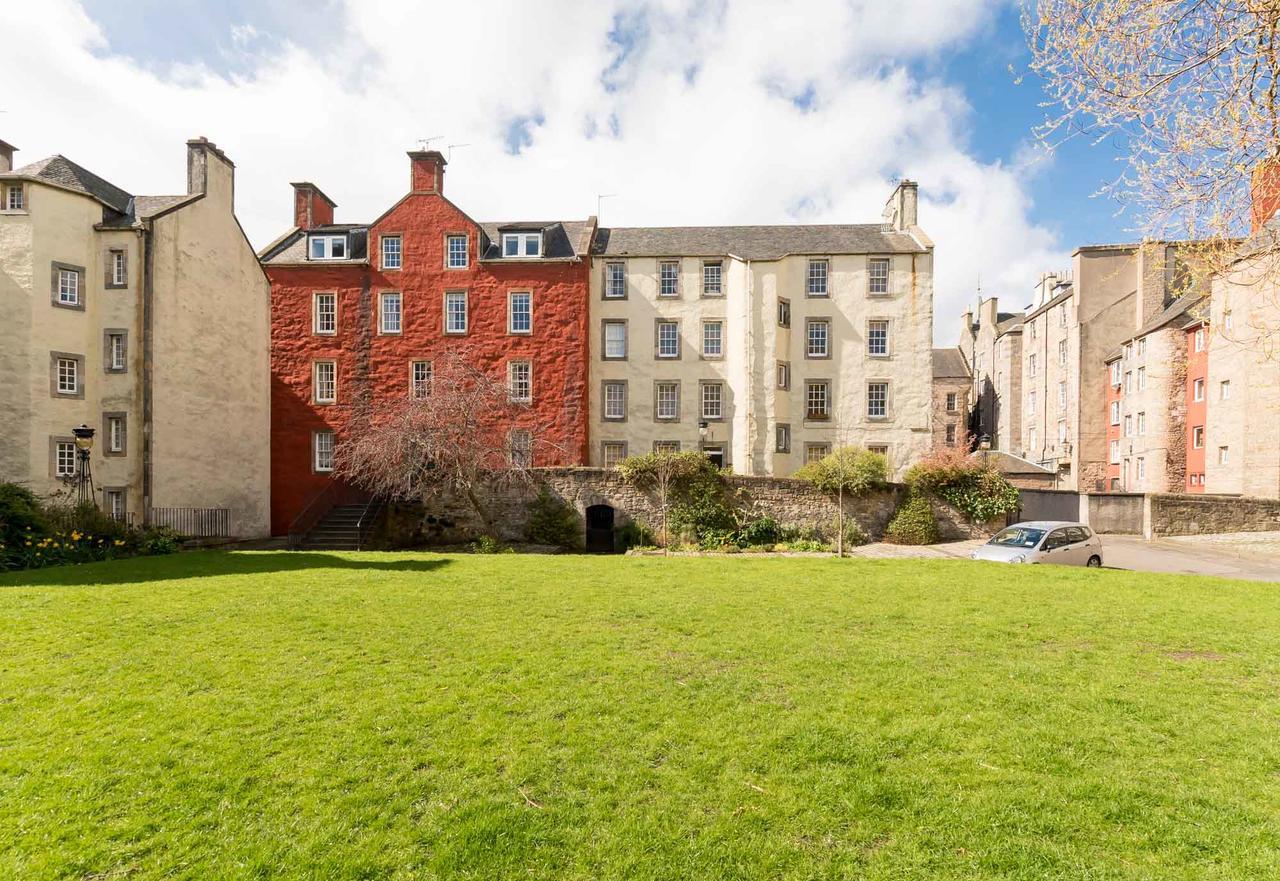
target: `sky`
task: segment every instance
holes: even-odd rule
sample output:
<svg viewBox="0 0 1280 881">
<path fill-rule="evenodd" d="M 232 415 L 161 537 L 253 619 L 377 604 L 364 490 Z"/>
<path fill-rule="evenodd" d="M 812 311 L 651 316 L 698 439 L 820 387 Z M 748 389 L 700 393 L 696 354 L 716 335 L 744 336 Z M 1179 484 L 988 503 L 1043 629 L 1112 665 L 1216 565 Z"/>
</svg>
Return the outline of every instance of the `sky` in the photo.
<svg viewBox="0 0 1280 881">
<path fill-rule="evenodd" d="M 176 193 L 185 187 L 185 140 L 203 134 L 224 149 L 237 165 L 237 214 L 255 246 L 263 246 L 292 226 L 290 181 L 312 180 L 338 203 L 338 222 L 371 221 L 408 190 L 408 151 L 426 142 L 450 155 L 444 192 L 476 220 L 585 218 L 599 210 L 602 226 L 877 222 L 897 179 L 907 176 L 921 185 L 920 225 L 935 242 L 935 342 L 955 344 L 959 315 L 979 291 L 1020 308 L 1043 271 L 1066 267 L 1077 245 L 1134 238 L 1114 204 L 1093 195 L 1117 170 L 1118 155 L 1109 144 L 1073 143 L 1050 154 L 1036 148 L 1033 128 L 1045 113 L 1040 85 L 1024 71 L 1028 56 L 1015 0 L 808 0 L 794 5 L 759 0 L 490 0 L 483 5 L 369 0 L 5 0 L 6 51 L 0 55 L 0 138 L 18 146 L 17 165 L 60 153 L 135 194 Z"/>
</svg>

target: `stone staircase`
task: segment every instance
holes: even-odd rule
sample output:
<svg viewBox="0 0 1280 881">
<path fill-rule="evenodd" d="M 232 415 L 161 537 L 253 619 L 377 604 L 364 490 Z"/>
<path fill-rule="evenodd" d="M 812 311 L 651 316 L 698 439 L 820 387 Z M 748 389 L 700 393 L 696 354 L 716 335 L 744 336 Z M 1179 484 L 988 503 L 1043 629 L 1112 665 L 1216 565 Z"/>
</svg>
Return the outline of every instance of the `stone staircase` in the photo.
<svg viewBox="0 0 1280 881">
<path fill-rule="evenodd" d="M 305 550 L 357 550 L 364 547 L 382 512 L 382 505 L 376 503 L 370 506 L 362 505 L 341 505 L 333 507 L 303 538 L 299 548 Z"/>
</svg>

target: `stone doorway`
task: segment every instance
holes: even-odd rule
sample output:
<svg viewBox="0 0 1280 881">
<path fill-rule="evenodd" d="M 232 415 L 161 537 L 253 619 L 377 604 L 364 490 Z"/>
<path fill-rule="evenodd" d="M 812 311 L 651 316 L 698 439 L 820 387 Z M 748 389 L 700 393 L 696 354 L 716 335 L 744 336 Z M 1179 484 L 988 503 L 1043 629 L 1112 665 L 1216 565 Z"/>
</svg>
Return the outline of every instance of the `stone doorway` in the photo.
<svg viewBox="0 0 1280 881">
<path fill-rule="evenodd" d="M 597 504 L 586 507 L 585 516 L 586 531 L 585 544 L 587 552 L 596 553 L 615 553 L 614 533 L 615 517 L 615 511 L 613 507 L 603 504 Z"/>
</svg>

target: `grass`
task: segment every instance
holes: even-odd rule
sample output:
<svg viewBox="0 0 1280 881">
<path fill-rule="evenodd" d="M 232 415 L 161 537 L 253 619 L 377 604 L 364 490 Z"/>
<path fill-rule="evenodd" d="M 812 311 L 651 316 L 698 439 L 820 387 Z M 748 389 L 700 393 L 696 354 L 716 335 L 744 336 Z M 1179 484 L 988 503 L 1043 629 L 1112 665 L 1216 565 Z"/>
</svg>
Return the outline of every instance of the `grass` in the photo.
<svg viewBox="0 0 1280 881">
<path fill-rule="evenodd" d="M 0 576 L 0 878 L 24 879 L 604 879 L 1258 879 L 1280 877 L 1280 593 L 1272 586 L 1167 576 L 952 562 L 238 553 L 205 552 Z"/>
</svg>

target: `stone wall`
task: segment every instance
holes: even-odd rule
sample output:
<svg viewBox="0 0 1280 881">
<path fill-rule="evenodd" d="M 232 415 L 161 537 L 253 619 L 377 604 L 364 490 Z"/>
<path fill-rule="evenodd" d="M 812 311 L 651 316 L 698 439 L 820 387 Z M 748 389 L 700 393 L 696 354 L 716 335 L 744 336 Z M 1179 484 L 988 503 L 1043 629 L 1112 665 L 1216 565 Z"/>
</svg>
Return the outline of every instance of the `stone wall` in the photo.
<svg viewBox="0 0 1280 881">
<path fill-rule="evenodd" d="M 1225 496 L 1156 494 L 1148 497 L 1147 536 L 1205 534 L 1280 530 L 1280 499 Z"/>
<path fill-rule="evenodd" d="M 544 487 L 584 518 L 587 507 L 605 504 L 615 509 L 615 527 L 636 520 L 655 530 L 662 520 L 657 494 L 628 485 L 616 471 L 582 467 L 534 469 L 532 480 L 486 485 L 477 493 L 503 541 L 523 541 L 527 534 L 530 506 Z M 828 537 L 834 536 L 838 510 L 836 498 L 796 479 L 738 476 L 724 478 L 729 502 L 745 521 L 767 516 L 788 527 L 811 528 Z M 391 514 L 388 539 L 395 545 L 465 543 L 486 531 L 467 499 L 442 494 L 423 506 L 395 506 Z M 867 536 L 878 540 L 906 493 L 905 486 L 894 484 L 881 492 L 844 499 L 845 518 L 856 522 Z M 934 510 L 942 540 L 955 540 L 991 535 L 991 525 L 970 525 L 958 511 L 935 501 Z"/>
</svg>

